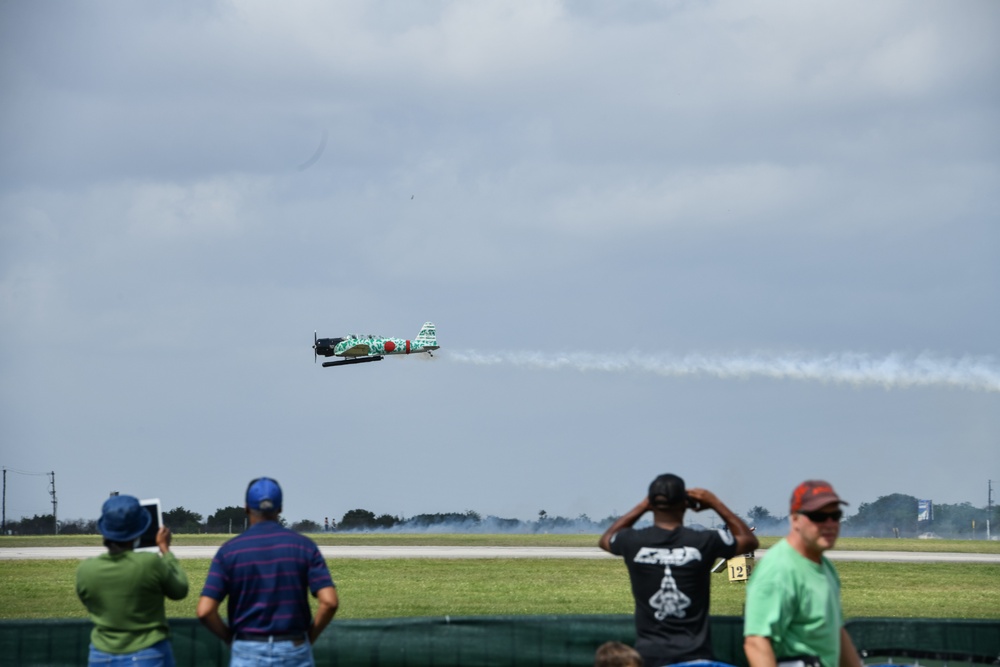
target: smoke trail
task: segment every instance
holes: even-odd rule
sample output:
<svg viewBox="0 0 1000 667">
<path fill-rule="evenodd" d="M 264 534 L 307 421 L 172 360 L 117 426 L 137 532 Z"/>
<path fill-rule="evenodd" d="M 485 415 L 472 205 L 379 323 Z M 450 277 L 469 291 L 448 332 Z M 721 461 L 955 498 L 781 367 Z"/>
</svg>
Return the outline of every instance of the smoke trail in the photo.
<svg viewBox="0 0 1000 667">
<path fill-rule="evenodd" d="M 478 365 L 507 365 L 540 370 L 567 370 L 625 373 L 651 373 L 668 377 L 707 376 L 725 379 L 759 377 L 778 379 L 807 380 L 860 386 L 877 384 L 886 388 L 945 387 L 993 392 L 1000 392 L 1000 367 L 994 359 L 987 357 L 944 358 L 927 353 L 912 355 L 893 353 L 881 357 L 851 352 L 814 356 L 799 354 L 773 354 L 757 353 L 749 355 L 687 354 L 682 356 L 642 354 L 638 352 L 601 354 L 587 353 L 555 353 L 520 351 L 482 353 L 471 351 L 449 351 L 445 356 L 455 362 Z"/>
</svg>

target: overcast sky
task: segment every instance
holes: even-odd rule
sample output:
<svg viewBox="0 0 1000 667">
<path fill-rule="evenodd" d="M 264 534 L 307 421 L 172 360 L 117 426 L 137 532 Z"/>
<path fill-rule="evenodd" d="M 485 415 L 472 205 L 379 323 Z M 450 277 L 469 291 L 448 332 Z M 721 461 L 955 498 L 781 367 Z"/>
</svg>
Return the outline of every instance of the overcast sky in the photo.
<svg viewBox="0 0 1000 667">
<path fill-rule="evenodd" d="M 456 511 L 534 520 L 539 513 L 597 519 L 632 508 L 656 474 L 671 471 L 715 492 L 740 514 L 759 504 L 783 516 L 792 487 L 805 478 L 827 478 L 853 506 L 896 492 L 947 503 L 987 504 L 987 480 L 1000 481 L 1000 2 L 729 1 L 87 2 L 0 2 L 0 465 L 20 472 L 54 472 L 60 519 L 96 518 L 109 491 L 128 493 L 206 514 L 241 502 L 247 481 L 265 473 L 282 482 L 288 519 L 338 519 L 354 507 L 401 516 Z M 357 331 L 413 338 L 428 319 L 438 326 L 440 353 L 330 369 L 314 364 L 311 339 Z M 7 472 L 7 518 L 51 512 L 48 477 Z"/>
</svg>

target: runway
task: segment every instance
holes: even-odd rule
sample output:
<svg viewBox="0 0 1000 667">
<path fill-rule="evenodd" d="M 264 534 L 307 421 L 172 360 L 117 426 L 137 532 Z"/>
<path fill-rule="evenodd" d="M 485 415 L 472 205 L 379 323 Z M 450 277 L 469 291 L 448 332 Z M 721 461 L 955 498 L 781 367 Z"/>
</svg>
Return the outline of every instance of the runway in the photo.
<svg viewBox="0 0 1000 667">
<path fill-rule="evenodd" d="M 320 546 L 321 553 L 328 559 L 582 559 L 611 559 L 615 557 L 595 547 L 478 547 L 450 546 Z M 1000 554 L 985 554 L 933 552 L 871 551 L 844 551 L 832 550 L 825 553 L 832 561 L 926 563 L 930 562 L 1000 564 Z M 0 548 L 0 560 L 79 560 L 99 555 L 105 551 L 104 546 L 82 546 L 78 547 L 22 547 Z M 172 549 L 179 559 L 212 559 L 218 546 L 179 546 Z M 760 548 L 755 555 L 759 559 L 766 554 L 766 550 Z"/>
</svg>

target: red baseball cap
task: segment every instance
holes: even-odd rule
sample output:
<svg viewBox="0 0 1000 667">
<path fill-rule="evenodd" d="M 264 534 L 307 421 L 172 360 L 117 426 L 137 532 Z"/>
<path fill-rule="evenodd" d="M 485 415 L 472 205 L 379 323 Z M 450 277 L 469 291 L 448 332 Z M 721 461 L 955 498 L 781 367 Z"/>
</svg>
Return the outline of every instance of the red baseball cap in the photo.
<svg viewBox="0 0 1000 667">
<path fill-rule="evenodd" d="M 798 485 L 791 496 L 790 509 L 791 513 L 814 511 L 831 503 L 850 504 L 840 498 L 828 482 L 821 480 L 807 480 Z"/>
</svg>

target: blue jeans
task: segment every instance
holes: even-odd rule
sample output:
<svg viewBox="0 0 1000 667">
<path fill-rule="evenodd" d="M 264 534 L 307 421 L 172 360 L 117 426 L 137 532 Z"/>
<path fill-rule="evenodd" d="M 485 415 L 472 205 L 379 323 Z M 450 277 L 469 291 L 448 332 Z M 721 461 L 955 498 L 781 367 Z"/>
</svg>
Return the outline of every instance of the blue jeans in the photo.
<svg viewBox="0 0 1000 667">
<path fill-rule="evenodd" d="M 290 667 L 316 667 L 309 641 L 248 641 L 236 640 L 232 642 L 230 667 L 267 667 L 271 666 Z"/>
<path fill-rule="evenodd" d="M 103 667 L 175 667 L 175 662 L 172 650 L 172 646 L 169 640 L 162 640 L 152 646 L 132 653 L 124 654 L 114 654 L 101 651 L 90 645 L 88 660 L 88 667 L 98 666 Z"/>
</svg>

